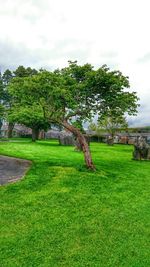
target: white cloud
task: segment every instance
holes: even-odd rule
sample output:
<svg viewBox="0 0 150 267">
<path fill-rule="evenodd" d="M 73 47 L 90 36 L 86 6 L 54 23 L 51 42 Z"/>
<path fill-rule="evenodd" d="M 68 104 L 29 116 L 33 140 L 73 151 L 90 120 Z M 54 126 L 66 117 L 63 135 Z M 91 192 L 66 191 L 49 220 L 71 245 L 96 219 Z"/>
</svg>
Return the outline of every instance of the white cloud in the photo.
<svg viewBox="0 0 150 267">
<path fill-rule="evenodd" d="M 150 15 L 149 17 L 150 4 L 149 0 L 112 0 L 62 0 L 28 0 L 24 1 L 20 0 L 0 0 L 1 4 L 0 13 L 0 33 L 1 39 L 0 46 L 1 66 L 14 68 L 22 64 L 26 66 L 43 67 L 53 68 L 66 66 L 68 59 L 76 59 L 81 63 L 89 62 L 95 66 L 100 66 L 107 63 L 111 68 L 120 69 L 124 74 L 129 76 L 131 85 L 131 89 L 137 91 L 141 99 L 142 108 L 138 117 L 141 123 L 149 124 L 150 110 L 149 106 L 150 96 L 149 71 L 150 67 L 150 39 L 149 35 Z"/>
</svg>

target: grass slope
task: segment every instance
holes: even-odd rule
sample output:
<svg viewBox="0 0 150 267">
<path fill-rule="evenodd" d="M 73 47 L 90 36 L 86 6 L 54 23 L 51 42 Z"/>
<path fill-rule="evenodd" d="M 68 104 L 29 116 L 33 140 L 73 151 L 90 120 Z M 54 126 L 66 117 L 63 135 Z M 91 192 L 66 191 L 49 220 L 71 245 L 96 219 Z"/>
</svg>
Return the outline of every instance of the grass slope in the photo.
<svg viewBox="0 0 150 267">
<path fill-rule="evenodd" d="M 150 267 L 148 240 L 149 242 L 150 216 L 149 204 L 150 172 L 150 163 L 131 161 L 133 147 L 117 145 L 113 147 L 94 143 L 91 146 L 94 161 L 97 167 L 97 171 L 93 173 L 88 171 L 83 167 L 84 163 L 82 153 L 74 152 L 72 147 L 65 147 L 59 146 L 56 142 L 40 141 L 34 144 L 28 141 L 20 142 L 15 141 L 10 143 L 0 142 L 0 154 L 7 155 L 28 159 L 33 161 L 32 167 L 24 179 L 16 183 L 1 187 L 0 193 L 1 221 L 1 266 L 6 267 L 60 267 L 64 266 L 69 267 L 83 267 L 87 266 L 96 267 L 119 267 L 123 266 L 132 267 Z"/>
</svg>

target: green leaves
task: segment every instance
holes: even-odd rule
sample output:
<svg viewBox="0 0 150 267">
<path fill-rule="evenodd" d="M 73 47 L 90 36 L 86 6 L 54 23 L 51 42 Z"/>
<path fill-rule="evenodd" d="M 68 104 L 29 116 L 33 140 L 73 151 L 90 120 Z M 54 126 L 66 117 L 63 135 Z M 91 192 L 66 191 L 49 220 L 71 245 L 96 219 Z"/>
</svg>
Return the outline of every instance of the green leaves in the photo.
<svg viewBox="0 0 150 267">
<path fill-rule="evenodd" d="M 123 116 L 126 112 L 131 115 L 135 115 L 137 111 L 137 101 L 138 99 L 135 92 L 130 92 L 126 90 L 129 88 L 129 79 L 119 71 L 110 71 L 108 67 L 104 65 L 96 71 L 89 63 L 81 66 L 74 62 L 69 61 L 68 67 L 52 72 L 44 70 L 38 72 L 20 67 L 15 73 L 19 77 L 13 78 L 9 86 L 9 92 L 12 97 L 13 108 L 20 106 L 24 111 L 28 109 L 33 112 L 39 112 L 39 108 L 43 115 L 43 119 L 45 118 L 50 122 L 59 122 L 65 119 L 71 119 L 76 117 L 80 120 L 90 119 L 95 114 L 99 114 L 99 118 L 105 115 L 109 115 L 110 109 L 115 117 Z M 38 108 L 36 111 L 34 107 Z"/>
</svg>

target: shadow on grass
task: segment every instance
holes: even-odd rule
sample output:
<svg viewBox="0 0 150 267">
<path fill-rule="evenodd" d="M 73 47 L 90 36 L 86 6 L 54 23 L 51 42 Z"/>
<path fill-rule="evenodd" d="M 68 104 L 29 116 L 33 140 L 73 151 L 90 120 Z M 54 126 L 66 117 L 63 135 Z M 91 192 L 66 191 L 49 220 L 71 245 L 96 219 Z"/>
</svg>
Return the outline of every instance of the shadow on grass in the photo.
<svg viewBox="0 0 150 267">
<path fill-rule="evenodd" d="M 29 192 L 33 192 L 41 190 L 41 188 L 46 187 L 44 188 L 53 186 L 53 179 L 56 179 L 62 175 L 62 181 L 71 185 L 83 183 L 84 185 L 88 186 L 88 184 L 96 184 L 96 191 L 100 187 L 111 187 L 113 184 L 123 180 L 125 181 L 129 180 L 133 183 L 136 177 L 135 170 L 141 172 L 141 162 L 130 161 L 126 166 L 124 163 L 119 162 L 119 163 L 114 160 L 109 161 L 104 160 L 100 163 L 96 165 L 97 167 L 96 171 L 93 172 L 87 169 L 83 163 L 74 163 L 74 165 L 72 161 L 63 161 L 51 159 L 52 160 L 48 160 L 41 162 L 33 162 L 32 166 L 23 179 L 13 184 L 9 184 L 5 186 L 6 191 L 12 194 L 17 193 L 16 199 L 21 195 L 23 191 L 24 194 L 26 189 Z M 146 165 L 143 166 L 148 166 L 146 161 Z M 72 170 L 72 172 L 69 171 Z M 132 181 L 131 180 L 132 176 Z"/>
<path fill-rule="evenodd" d="M 49 141 L 44 140 L 46 141 L 41 140 L 43 141 L 38 140 L 36 143 L 38 145 L 44 146 L 55 147 L 60 147 L 65 149 L 69 147 L 75 148 L 74 147 L 73 145 L 62 145 L 58 143 L 60 142 L 54 141 L 55 142 Z"/>
</svg>

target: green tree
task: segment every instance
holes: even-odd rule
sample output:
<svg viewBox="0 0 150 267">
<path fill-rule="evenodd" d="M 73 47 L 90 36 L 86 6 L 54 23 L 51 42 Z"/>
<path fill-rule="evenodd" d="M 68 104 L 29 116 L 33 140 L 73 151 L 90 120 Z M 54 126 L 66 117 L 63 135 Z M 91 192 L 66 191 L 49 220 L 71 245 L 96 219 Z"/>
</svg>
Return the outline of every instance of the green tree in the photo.
<svg viewBox="0 0 150 267">
<path fill-rule="evenodd" d="M 16 122 L 19 122 L 19 120 L 16 120 L 16 116 L 12 116 L 12 96 L 13 95 L 9 94 L 8 89 L 9 84 L 14 77 L 19 77 L 21 78 L 31 76 L 37 74 L 37 70 L 33 69 L 29 67 L 25 68 L 24 66 L 19 66 L 13 73 L 8 69 L 4 72 L 2 77 L 3 81 L 4 89 L 4 103 L 7 116 L 8 126 L 8 138 L 10 138 L 12 137 L 12 133 L 14 126 Z M 18 116 L 18 118 L 20 114 L 19 112 Z M 20 90 L 20 88 L 17 89 Z M 33 131 L 34 133 L 34 130 Z"/>
<path fill-rule="evenodd" d="M 38 139 L 40 130 L 46 130 L 51 126 L 43 115 L 43 111 L 41 107 L 41 106 L 33 104 L 34 105 L 28 106 L 23 106 L 17 105 L 13 107 L 10 114 L 9 115 L 9 119 L 10 121 L 14 121 L 22 125 L 24 125 L 32 129 L 32 141 L 34 142 Z"/>
<path fill-rule="evenodd" d="M 104 131 L 108 133 L 109 135 L 107 142 L 110 146 L 110 144 L 113 145 L 114 143 L 114 138 L 117 133 L 124 129 L 125 130 L 127 129 L 128 125 L 127 121 L 126 120 L 122 115 L 116 114 L 113 115 L 110 111 L 108 115 L 104 115 L 98 122 L 97 128 L 102 131 Z"/>
<path fill-rule="evenodd" d="M 1 72 L 0 73 L 0 101 L 2 101 L 3 97 L 3 93 L 4 95 L 3 90 L 3 84 Z"/>
<path fill-rule="evenodd" d="M 38 71 L 35 69 L 33 69 L 29 67 L 25 68 L 24 66 L 20 66 L 13 72 L 15 77 L 26 77 L 36 75 Z"/>
<path fill-rule="evenodd" d="M 81 121 L 91 119 L 97 112 L 100 120 L 102 115 L 107 114 L 110 109 L 119 112 L 122 116 L 125 112 L 132 115 L 136 113 L 137 103 L 137 97 L 135 92 L 130 93 L 123 89 L 129 88 L 128 77 L 123 76 L 121 72 L 117 71 L 111 71 L 105 66 L 103 66 L 97 70 L 94 70 L 90 64 L 86 64 L 82 66 L 78 65 L 77 62 L 69 62 L 69 66 L 63 69 L 52 72 L 44 71 L 40 72 L 36 75 L 23 78 L 13 79 L 9 90 L 14 97 L 14 105 L 19 104 L 27 107 L 33 104 L 42 107 L 44 116 L 50 123 L 60 124 L 74 134 L 81 145 L 84 155 L 86 165 L 90 169 L 95 169 L 89 148 L 85 138 L 81 131 L 73 125 L 74 119 L 77 118 Z M 20 90 L 17 90 L 19 86 Z"/>
<path fill-rule="evenodd" d="M 37 74 L 38 73 L 35 69 L 27 68 L 22 67 L 24 66 L 19 66 L 14 73 L 15 76 L 12 81 L 12 84 L 15 84 L 15 90 L 14 92 L 9 95 L 11 95 L 11 99 L 12 107 L 8 112 L 8 117 L 9 121 L 13 123 L 13 122 L 17 123 L 22 124 L 32 129 L 32 141 L 34 141 L 38 139 L 40 129 L 41 130 L 47 130 L 50 126 L 50 125 L 44 116 L 43 110 L 41 106 L 38 103 L 32 102 L 32 98 L 29 96 L 26 97 L 27 91 L 24 92 L 22 89 L 22 81 L 25 81 L 27 78 Z M 14 101 L 15 98 L 18 101 Z M 27 97 L 28 101 L 26 102 Z"/>
<path fill-rule="evenodd" d="M 4 89 L 2 77 L 1 72 L 0 73 L 0 133 L 1 131 L 2 123 L 4 115 L 4 107 L 3 103 L 4 99 Z"/>
<path fill-rule="evenodd" d="M 103 139 L 101 139 L 101 138 L 105 132 L 105 130 L 101 128 L 98 124 L 98 123 L 93 122 L 91 121 L 88 126 L 88 129 L 91 135 L 97 140 L 98 140 L 98 142 Z"/>
<path fill-rule="evenodd" d="M 13 121 L 9 121 L 7 115 L 8 111 L 9 113 L 11 109 L 11 96 L 8 91 L 8 86 L 10 82 L 13 77 L 13 76 L 12 72 L 8 69 L 3 73 L 2 78 L 2 80 L 4 89 L 4 93 L 3 104 L 5 112 L 5 121 L 7 118 L 8 122 L 8 138 L 11 138 L 12 137 L 12 133 L 14 126 L 15 123 Z"/>
</svg>

